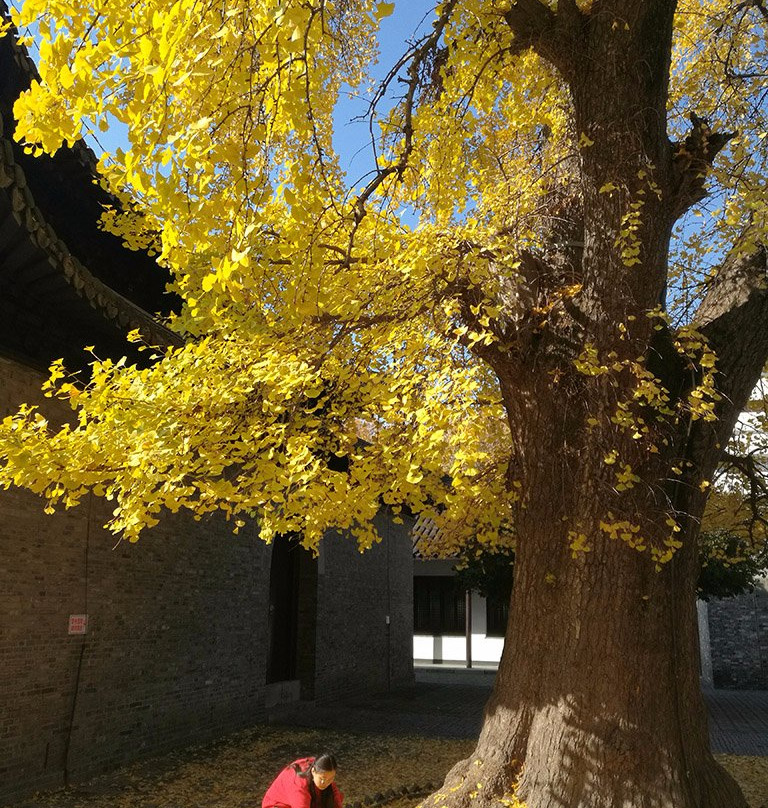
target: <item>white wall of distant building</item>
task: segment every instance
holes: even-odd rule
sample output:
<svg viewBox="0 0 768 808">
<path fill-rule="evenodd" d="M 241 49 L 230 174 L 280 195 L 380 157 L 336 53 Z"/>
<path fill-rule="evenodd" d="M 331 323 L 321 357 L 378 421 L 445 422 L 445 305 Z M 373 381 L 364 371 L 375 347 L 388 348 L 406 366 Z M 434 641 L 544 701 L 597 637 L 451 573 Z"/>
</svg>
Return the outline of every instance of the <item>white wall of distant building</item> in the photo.
<svg viewBox="0 0 768 808">
<path fill-rule="evenodd" d="M 452 635 L 414 633 L 413 644 L 414 663 L 424 662 L 467 665 L 467 642 L 466 633 L 459 635 Z M 471 664 L 497 664 L 500 660 L 504 642 L 503 636 L 487 636 L 486 599 L 473 591 L 471 599 Z M 451 560 L 426 560 L 414 559 L 414 575 L 449 577 L 454 575 Z"/>
</svg>

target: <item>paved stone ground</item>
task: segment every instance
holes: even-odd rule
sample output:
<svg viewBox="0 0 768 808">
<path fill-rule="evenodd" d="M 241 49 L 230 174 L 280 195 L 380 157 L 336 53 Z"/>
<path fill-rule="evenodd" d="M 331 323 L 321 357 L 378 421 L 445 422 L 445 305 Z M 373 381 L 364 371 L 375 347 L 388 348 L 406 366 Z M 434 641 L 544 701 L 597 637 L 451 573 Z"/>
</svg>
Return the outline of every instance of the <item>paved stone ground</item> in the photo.
<svg viewBox="0 0 768 808">
<path fill-rule="evenodd" d="M 480 728 L 483 708 L 490 692 L 490 684 L 438 683 L 417 682 L 414 686 L 371 697 L 353 698 L 316 705 L 310 702 L 300 702 L 274 708 L 269 714 L 269 723 L 293 726 L 318 727 L 366 733 L 399 734 L 463 739 L 476 736 Z"/>
<path fill-rule="evenodd" d="M 483 708 L 491 689 L 494 672 L 485 670 L 417 670 L 415 685 L 372 697 L 347 699 L 320 705 L 304 702 L 276 707 L 270 713 L 269 722 L 275 724 L 389 734 L 421 735 L 426 737 L 469 738 L 476 736 L 481 726 Z M 768 756 L 768 692 L 705 690 L 705 697 L 709 708 L 712 748 L 715 753 L 751 756 Z"/>
<path fill-rule="evenodd" d="M 768 756 L 768 691 L 710 690 L 705 690 L 704 694 L 709 708 L 710 737 L 713 751 L 719 753 L 754 756 Z"/>
</svg>

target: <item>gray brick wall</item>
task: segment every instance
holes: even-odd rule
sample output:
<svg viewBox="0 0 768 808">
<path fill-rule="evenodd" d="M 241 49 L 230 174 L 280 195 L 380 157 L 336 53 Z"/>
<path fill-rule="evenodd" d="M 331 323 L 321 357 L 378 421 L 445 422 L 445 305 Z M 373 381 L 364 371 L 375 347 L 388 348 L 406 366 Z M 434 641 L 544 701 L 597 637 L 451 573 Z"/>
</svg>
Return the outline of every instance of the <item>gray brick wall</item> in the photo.
<svg viewBox="0 0 768 808">
<path fill-rule="evenodd" d="M 318 566 L 318 606 L 315 699 L 322 701 L 344 693 L 384 690 L 413 681 L 412 638 L 412 612 L 413 572 L 412 545 L 407 525 L 395 525 L 386 512 L 381 512 L 376 521 L 384 540 L 363 555 L 359 553 L 353 539 L 340 535 L 330 535 L 324 539 Z"/>
<path fill-rule="evenodd" d="M 768 578 L 751 593 L 732 598 L 711 600 L 708 605 L 712 669 L 714 685 L 719 688 L 754 689 L 768 690 Z"/>
<path fill-rule="evenodd" d="M 0 492 L 0 540 L 3 552 L 0 585 L 0 805 L 63 782 L 67 770 L 71 783 L 136 759 L 207 740 L 264 719 L 269 587 L 271 548 L 259 540 L 254 526 L 234 536 L 225 520 L 209 517 L 197 522 L 184 515 L 168 515 L 136 544 L 119 542 L 101 527 L 108 517 L 108 504 L 94 498 L 74 510 L 45 515 L 41 500 L 25 491 Z M 305 556 L 300 567 L 297 669 L 304 698 L 326 699 L 344 693 L 380 690 L 412 681 L 412 553 L 408 531 L 381 514 L 378 521 L 385 541 L 361 556 L 352 540 L 335 534 L 324 540 L 321 561 Z M 15 410 L 19 401 L 38 401 L 43 374 L 0 356 L 0 416 Z M 88 613 L 86 635 L 68 635 L 68 617 Z M 51 420 L 65 418 L 68 411 L 50 412 L 55 402 L 42 399 Z"/>
<path fill-rule="evenodd" d="M 211 517 L 197 523 L 187 516 L 170 516 L 135 544 L 121 543 L 101 528 L 109 511 L 99 500 L 50 516 L 43 513 L 40 499 L 27 493 L 14 490 L 0 493 L 0 538 L 3 550 L 0 584 L 0 804 L 34 789 L 61 784 L 66 767 L 73 781 L 133 759 L 183 745 L 203 741 L 264 718 L 265 638 L 270 549 L 258 539 L 254 528 L 235 537 L 226 521 Z M 0 359 L 0 407 L 7 411 L 39 389 L 41 377 L 23 366 Z M 89 614 L 87 635 L 68 635 L 68 615 Z"/>
</svg>

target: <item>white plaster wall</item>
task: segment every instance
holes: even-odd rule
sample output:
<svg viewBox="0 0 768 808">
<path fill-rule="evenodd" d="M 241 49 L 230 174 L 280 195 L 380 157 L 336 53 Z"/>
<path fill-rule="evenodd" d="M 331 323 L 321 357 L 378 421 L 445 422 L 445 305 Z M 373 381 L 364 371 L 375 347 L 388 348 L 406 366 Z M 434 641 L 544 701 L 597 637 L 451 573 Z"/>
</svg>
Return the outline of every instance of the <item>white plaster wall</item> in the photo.
<svg viewBox="0 0 768 808">
<path fill-rule="evenodd" d="M 448 636 L 414 635 L 413 646 L 414 661 L 431 661 L 452 662 L 466 664 L 466 636 Z M 472 601 L 472 645 L 471 650 L 473 662 L 498 663 L 502 652 L 504 640 L 500 637 L 487 637 L 485 633 L 486 625 L 485 599 L 473 592 Z M 422 571 L 419 567 L 419 574 L 442 574 Z"/>
</svg>

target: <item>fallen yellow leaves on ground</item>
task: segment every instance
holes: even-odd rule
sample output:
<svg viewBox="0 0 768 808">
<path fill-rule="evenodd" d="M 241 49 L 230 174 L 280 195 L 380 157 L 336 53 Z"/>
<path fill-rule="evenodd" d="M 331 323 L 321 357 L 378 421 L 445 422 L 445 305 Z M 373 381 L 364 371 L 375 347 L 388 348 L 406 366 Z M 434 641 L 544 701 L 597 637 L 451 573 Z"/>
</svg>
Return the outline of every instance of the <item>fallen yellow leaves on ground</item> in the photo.
<svg viewBox="0 0 768 808">
<path fill-rule="evenodd" d="M 370 800 L 377 795 L 403 786 L 439 784 L 451 766 L 472 751 L 474 743 L 467 740 L 437 740 L 412 737 L 395 737 L 309 729 L 260 726 L 227 737 L 204 746 L 194 747 L 136 763 L 70 788 L 37 794 L 27 807 L 42 808 L 260 808 L 262 797 L 272 779 L 285 764 L 299 757 L 332 750 L 339 762 L 338 783 L 345 796 L 345 804 Z M 406 801 L 410 806 L 419 800 L 412 800 Z"/>
<path fill-rule="evenodd" d="M 768 757 L 752 757 L 729 755 L 717 755 L 717 759 L 735 778 L 741 786 L 746 798 L 752 808 L 762 808 L 768 805 Z"/>
<path fill-rule="evenodd" d="M 73 787 L 39 794 L 16 808 L 260 808 L 262 796 L 272 779 L 282 766 L 298 757 L 332 750 L 339 760 L 338 783 L 345 795 L 345 803 L 386 804 L 388 808 L 414 808 L 420 798 L 411 796 L 393 797 L 389 792 L 405 787 L 437 788 L 452 765 L 472 752 L 475 741 L 363 734 L 325 730 L 259 726 L 211 743 L 139 762 Z M 738 779 L 752 808 L 768 805 L 768 757 L 717 756 L 723 764 Z"/>
</svg>

